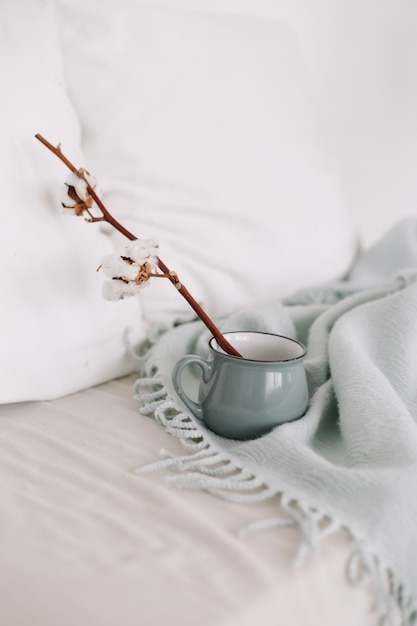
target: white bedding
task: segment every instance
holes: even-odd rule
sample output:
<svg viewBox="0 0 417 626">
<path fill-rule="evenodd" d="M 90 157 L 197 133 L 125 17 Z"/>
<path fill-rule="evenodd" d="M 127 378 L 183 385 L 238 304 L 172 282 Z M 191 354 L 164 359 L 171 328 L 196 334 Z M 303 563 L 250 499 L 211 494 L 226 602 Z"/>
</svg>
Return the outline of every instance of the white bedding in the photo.
<svg viewBox="0 0 417 626">
<path fill-rule="evenodd" d="M 206 493 L 180 490 L 167 480 L 169 471 L 136 476 L 133 469 L 155 461 L 162 447 L 180 453 L 181 445 L 152 420 L 139 414 L 132 394 L 133 375 L 53 401 L 21 403 L 0 406 L 0 526 L 1 532 L 0 607 L 1 623 L 8 626 L 161 626 L 167 623 L 207 626 L 277 626 L 373 626 L 376 622 L 371 589 L 354 589 L 346 583 L 345 570 L 349 552 L 348 538 L 339 534 L 323 542 L 320 554 L 310 556 L 299 570 L 290 564 L 297 551 L 298 533 L 291 529 L 261 531 L 239 539 L 237 531 L 248 523 L 277 514 L 278 501 L 245 505 L 225 502 Z"/>
</svg>

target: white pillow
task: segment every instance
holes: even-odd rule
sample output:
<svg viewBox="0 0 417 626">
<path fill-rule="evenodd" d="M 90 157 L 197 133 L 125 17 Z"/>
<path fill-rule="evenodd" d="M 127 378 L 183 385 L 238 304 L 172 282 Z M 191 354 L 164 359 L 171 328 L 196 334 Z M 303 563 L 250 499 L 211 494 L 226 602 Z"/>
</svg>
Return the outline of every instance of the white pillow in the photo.
<svg viewBox="0 0 417 626">
<path fill-rule="evenodd" d="M 126 373 L 133 369 L 133 362 L 126 354 L 122 339 L 125 327 L 135 326 L 137 338 L 145 333 L 137 301 L 120 306 L 106 302 L 101 295 L 102 278 L 95 271 L 103 254 L 113 250 L 112 242 L 93 225 L 86 225 L 82 218 L 65 217 L 60 206 L 61 187 L 69 172 L 64 165 L 33 137 L 38 131 L 55 144 L 61 143 L 76 166 L 86 163 L 81 151 L 79 122 L 67 97 L 62 72 L 59 47 L 51 2 L 2 0 L 0 11 L 0 56 L 7 71 L 2 71 L 2 96 L 0 102 L 0 180 L 2 211 L 0 234 L 0 283 L 1 287 L 0 330 L 0 403 L 57 397 Z"/>
<path fill-rule="evenodd" d="M 332 162 L 321 139 L 307 79 L 294 36 L 286 24 L 278 20 L 219 14 L 204 12 L 156 7 L 144 2 L 96 0 L 58 0 L 58 13 L 64 52 L 64 62 L 71 95 L 83 124 L 83 140 L 89 167 L 98 176 L 107 192 L 107 205 L 139 237 L 142 233 L 160 240 L 160 256 L 215 318 L 257 301 L 284 296 L 305 285 L 339 277 L 348 269 L 356 250 L 356 236 Z M 156 280 L 140 297 L 147 320 L 173 320 L 189 308 L 167 281 Z"/>
</svg>

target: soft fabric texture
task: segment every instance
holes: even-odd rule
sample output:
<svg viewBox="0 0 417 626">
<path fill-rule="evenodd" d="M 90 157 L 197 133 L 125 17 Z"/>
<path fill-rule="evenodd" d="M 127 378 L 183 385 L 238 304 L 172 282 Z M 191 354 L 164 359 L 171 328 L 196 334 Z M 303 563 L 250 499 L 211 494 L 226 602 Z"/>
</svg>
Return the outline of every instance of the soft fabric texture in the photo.
<svg viewBox="0 0 417 626">
<path fill-rule="evenodd" d="M 105 302 L 101 295 L 103 278 L 95 272 L 103 254 L 113 250 L 113 243 L 108 236 L 100 233 L 96 225 L 86 225 L 82 218 L 64 217 L 60 202 L 61 189 L 68 173 L 66 167 L 34 138 L 38 131 L 55 145 L 61 142 L 64 150 L 77 167 L 84 165 L 85 159 L 81 151 L 79 122 L 67 94 L 62 72 L 60 50 L 51 2 L 38 0 L 3 0 L 0 10 L 0 56 L 2 83 L 2 97 L 0 103 L 0 183 L 2 200 L 0 238 L 0 285 L 1 289 L 0 328 L 0 403 L 56 397 L 132 371 L 132 362 L 123 345 L 123 334 L 127 326 L 134 327 L 137 340 L 145 335 L 138 303 L 131 302 L 118 306 Z"/>
<path fill-rule="evenodd" d="M 355 545 L 347 577 L 357 585 L 372 582 L 381 614 L 393 619 L 398 609 L 406 626 L 413 624 L 417 614 L 417 566 L 414 556 L 417 552 L 417 504 L 414 496 L 417 477 L 417 404 L 416 383 L 417 361 L 417 221 L 411 220 L 401 223 L 358 260 L 347 279 L 304 290 L 283 302 L 273 301 L 259 305 L 223 321 L 222 330 L 261 330 L 291 336 L 305 342 L 308 353 L 305 361 L 310 391 L 310 407 L 303 418 L 279 427 L 259 439 L 247 442 L 227 440 L 214 435 L 184 409 L 172 388 L 171 375 L 174 363 L 186 353 L 207 354 L 208 332 L 197 322 L 183 325 L 162 335 L 146 355 L 144 373 L 137 383 L 138 398 L 143 412 L 151 414 L 187 446 L 187 455 L 177 458 L 170 456 L 143 471 L 158 467 L 171 466 L 179 471 L 178 486 L 203 489 L 223 497 L 241 501 L 262 499 L 281 492 L 286 512 L 285 516 L 262 521 L 246 530 L 278 527 L 290 523 L 299 527 L 303 535 L 300 558 L 324 537 L 342 526 L 350 531 Z M 189 376 L 189 393 L 195 396 L 199 379 Z M 147 394 L 140 391 L 151 386 Z"/>
<path fill-rule="evenodd" d="M 297 551 L 298 533 L 289 527 L 281 533 L 261 533 L 239 538 L 238 530 L 261 517 L 279 515 L 279 497 L 255 505 L 227 503 L 202 492 L 176 489 L 161 472 L 139 478 L 131 470 L 152 461 L 161 445 L 181 453 L 181 447 L 151 419 L 139 414 L 132 395 L 133 375 L 47 402 L 29 402 L 0 406 L 1 453 L 0 458 L 0 527 L 1 531 L 0 588 L 1 624 L 5 626 L 162 626 L 170 624 L 185 626 L 277 626 L 277 620 L 286 626 L 376 626 L 371 589 L 352 589 L 345 582 L 343 568 L 349 557 L 349 541 L 344 532 L 333 536 L 323 547 L 322 559 L 309 558 L 302 569 L 293 569 L 292 561 Z"/>
<path fill-rule="evenodd" d="M 159 7 L 150 2 L 99 0 L 58 0 L 57 7 L 69 92 L 81 119 L 87 164 L 102 182 L 108 207 L 138 236 L 153 236 L 160 241 L 160 256 L 211 315 L 224 315 L 272 294 L 279 298 L 311 283 L 339 277 L 348 269 L 356 250 L 356 236 L 333 161 L 322 138 L 308 77 L 292 27 L 278 19 L 260 19 L 237 14 L 220 14 L 197 2 L 185 10 L 175 9 L 175 2 Z M 141 296 L 145 316 L 152 324 L 163 319 L 168 323 L 189 312 L 188 306 L 165 280 L 157 282 Z"/>
</svg>

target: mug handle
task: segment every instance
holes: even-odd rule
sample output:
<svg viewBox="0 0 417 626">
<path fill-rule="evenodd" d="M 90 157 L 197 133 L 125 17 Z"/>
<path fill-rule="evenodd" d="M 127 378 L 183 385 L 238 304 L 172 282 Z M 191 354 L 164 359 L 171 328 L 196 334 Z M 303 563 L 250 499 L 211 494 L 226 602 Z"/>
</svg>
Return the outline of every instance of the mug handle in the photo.
<svg viewBox="0 0 417 626">
<path fill-rule="evenodd" d="M 173 370 L 172 379 L 175 390 L 183 402 L 198 419 L 203 420 L 203 413 L 201 404 L 190 399 L 183 389 L 181 381 L 183 371 L 185 367 L 193 363 L 199 366 L 202 371 L 202 377 L 204 382 L 208 382 L 211 376 L 212 368 L 212 363 L 205 360 L 195 355 L 186 355 L 180 359 L 175 365 Z"/>
</svg>

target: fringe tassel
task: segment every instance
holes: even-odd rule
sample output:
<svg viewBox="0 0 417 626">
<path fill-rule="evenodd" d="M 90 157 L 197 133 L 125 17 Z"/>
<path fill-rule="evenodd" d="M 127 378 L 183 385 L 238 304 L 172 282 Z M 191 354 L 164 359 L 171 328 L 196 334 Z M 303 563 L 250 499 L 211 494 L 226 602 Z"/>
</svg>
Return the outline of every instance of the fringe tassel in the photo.
<svg viewBox="0 0 417 626">
<path fill-rule="evenodd" d="M 376 601 L 376 609 L 381 616 L 383 626 L 415 626 L 417 622 L 417 607 L 410 593 L 405 590 L 404 585 L 400 582 L 391 569 L 382 563 L 378 556 L 367 549 L 363 541 L 353 536 L 354 548 L 348 563 L 347 574 L 349 582 L 356 587 L 362 587 L 371 582 L 375 591 Z"/>
<path fill-rule="evenodd" d="M 316 510 L 298 501 L 292 500 L 282 493 L 280 502 L 282 509 L 286 516 L 259 521 L 242 528 L 239 532 L 239 536 L 243 537 L 252 532 L 260 530 L 285 527 L 295 527 L 301 532 L 301 539 L 298 551 L 293 560 L 294 567 L 301 567 L 310 552 L 317 552 L 324 538 L 336 531 L 341 529 L 341 525 L 335 521 L 331 521 L 327 517 Z"/>
</svg>

